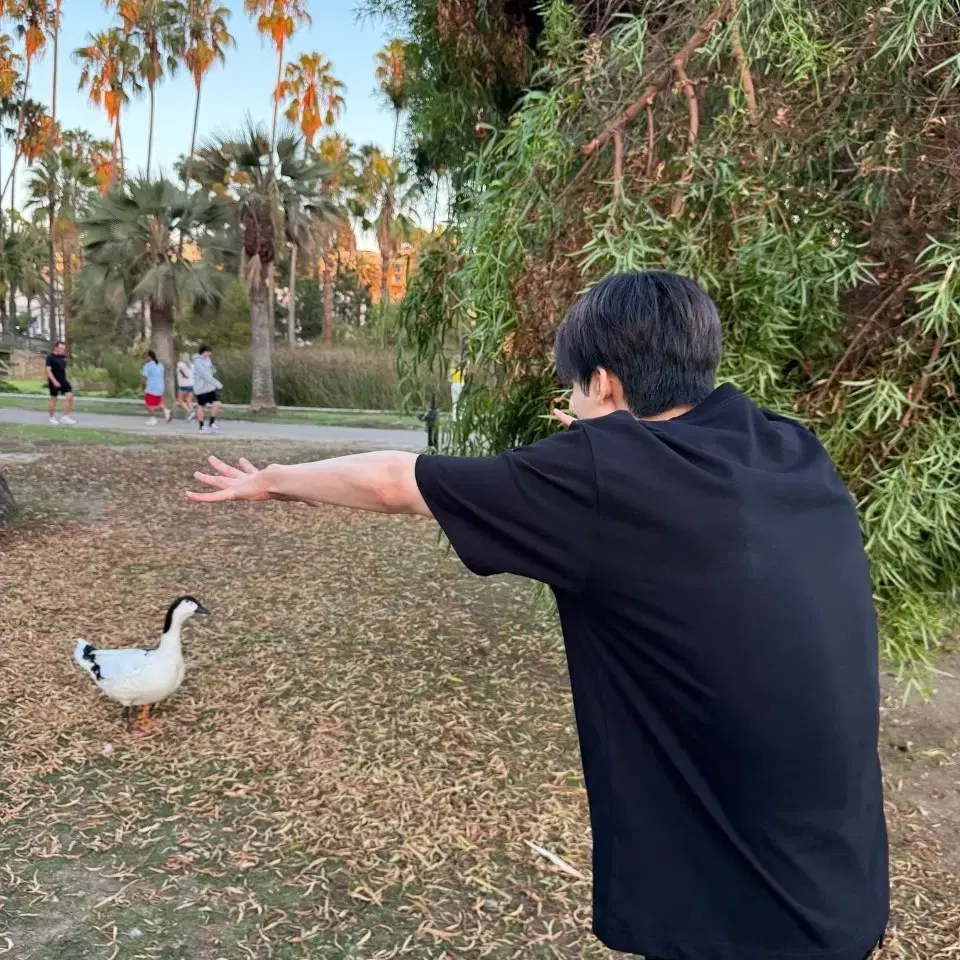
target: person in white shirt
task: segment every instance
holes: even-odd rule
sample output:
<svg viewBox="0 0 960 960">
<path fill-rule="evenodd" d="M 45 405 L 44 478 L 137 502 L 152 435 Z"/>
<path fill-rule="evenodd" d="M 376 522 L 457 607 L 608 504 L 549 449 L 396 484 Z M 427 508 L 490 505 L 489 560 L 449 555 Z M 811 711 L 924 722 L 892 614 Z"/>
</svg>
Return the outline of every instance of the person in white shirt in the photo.
<svg viewBox="0 0 960 960">
<path fill-rule="evenodd" d="M 184 352 L 180 357 L 177 367 L 177 375 L 178 389 L 177 402 L 187 415 L 188 422 L 194 419 L 195 415 L 193 399 L 194 395 L 194 380 L 193 367 L 188 353 Z"/>
</svg>

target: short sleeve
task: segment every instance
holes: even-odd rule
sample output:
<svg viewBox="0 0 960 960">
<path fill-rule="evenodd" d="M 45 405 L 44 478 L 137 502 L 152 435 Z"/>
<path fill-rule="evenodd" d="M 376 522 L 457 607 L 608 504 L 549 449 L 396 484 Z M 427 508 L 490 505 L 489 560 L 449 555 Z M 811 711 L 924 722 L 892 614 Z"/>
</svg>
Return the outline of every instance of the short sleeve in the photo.
<svg viewBox="0 0 960 960">
<path fill-rule="evenodd" d="M 474 573 L 484 576 L 508 573 L 536 580 L 563 591 L 578 592 L 585 586 L 597 536 L 598 500 L 595 465 L 588 435 L 579 424 L 568 430 L 532 445 L 491 458 L 461 458 L 423 455 L 417 459 L 416 478 L 420 492 L 462 562 Z"/>
</svg>

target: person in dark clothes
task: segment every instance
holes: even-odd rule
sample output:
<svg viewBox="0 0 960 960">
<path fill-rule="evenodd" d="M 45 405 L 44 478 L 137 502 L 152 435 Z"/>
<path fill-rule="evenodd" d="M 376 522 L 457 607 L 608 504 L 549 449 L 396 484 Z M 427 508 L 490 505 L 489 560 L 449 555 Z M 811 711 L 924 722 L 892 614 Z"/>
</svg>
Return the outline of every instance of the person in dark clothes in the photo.
<svg viewBox="0 0 960 960">
<path fill-rule="evenodd" d="M 54 343 L 51 353 L 46 357 L 45 368 L 49 393 L 48 409 L 50 425 L 73 425 L 77 422 L 70 416 L 73 400 L 72 386 L 67 377 L 67 362 L 66 347 L 64 342 L 59 340 Z M 57 420 L 57 396 L 65 396 L 64 414 L 61 420 Z"/>
<path fill-rule="evenodd" d="M 878 639 L 868 566 L 853 500 L 817 438 L 797 422 L 759 408 L 730 384 L 714 386 L 723 338 L 716 306 L 694 282 L 666 272 L 643 272 L 611 276 L 577 301 L 557 333 L 556 370 L 571 386 L 571 414 L 557 414 L 568 429 L 530 446 L 485 459 L 383 452 L 259 470 L 243 459 L 236 469 L 211 457 L 213 472 L 194 475 L 213 491 L 186 495 L 196 502 L 282 499 L 436 518 L 464 565 L 479 575 L 510 573 L 545 583 L 554 590 L 562 622 L 593 831 L 594 931 L 609 948 L 663 960 L 864 960 L 883 937 L 889 912 L 888 855 L 878 743 Z"/>
</svg>

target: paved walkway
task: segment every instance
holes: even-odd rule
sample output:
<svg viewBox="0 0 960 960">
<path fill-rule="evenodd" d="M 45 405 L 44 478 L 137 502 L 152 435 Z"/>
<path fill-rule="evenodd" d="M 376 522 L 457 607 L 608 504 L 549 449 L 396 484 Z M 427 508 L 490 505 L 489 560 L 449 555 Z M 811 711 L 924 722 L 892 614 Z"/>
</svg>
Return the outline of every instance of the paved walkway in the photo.
<svg viewBox="0 0 960 960">
<path fill-rule="evenodd" d="M 323 444 L 348 448 L 421 450 L 425 446 L 426 434 L 418 431 L 257 422 L 230 419 L 218 421 L 220 438 L 283 441 Z M 137 435 L 163 437 L 175 436 L 179 438 L 202 440 L 207 438 L 207 434 L 201 434 L 196 423 L 188 423 L 181 419 L 165 425 L 162 421 L 156 426 L 147 426 L 144 418 L 123 415 L 77 413 L 77 427 L 100 430 L 116 430 Z M 48 416 L 45 410 L 32 410 L 0 407 L 0 423 L 20 424 L 32 426 L 48 426 Z M 68 426 L 60 426 L 64 432 L 75 428 Z"/>
</svg>

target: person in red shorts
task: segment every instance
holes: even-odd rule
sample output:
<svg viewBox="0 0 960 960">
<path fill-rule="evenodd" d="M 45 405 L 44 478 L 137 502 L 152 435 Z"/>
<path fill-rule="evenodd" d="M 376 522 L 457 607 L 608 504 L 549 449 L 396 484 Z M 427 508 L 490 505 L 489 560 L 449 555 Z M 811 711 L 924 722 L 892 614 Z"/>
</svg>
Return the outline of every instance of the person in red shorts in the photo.
<svg viewBox="0 0 960 960">
<path fill-rule="evenodd" d="M 158 361 L 154 350 L 149 350 L 148 355 L 148 360 L 143 366 L 141 372 L 142 381 L 141 386 L 148 412 L 150 415 L 146 424 L 152 426 L 157 424 L 157 413 L 162 410 L 165 420 L 169 423 L 172 417 L 172 412 L 163 404 L 163 398 L 165 383 L 165 372 L 163 364 Z"/>
</svg>

